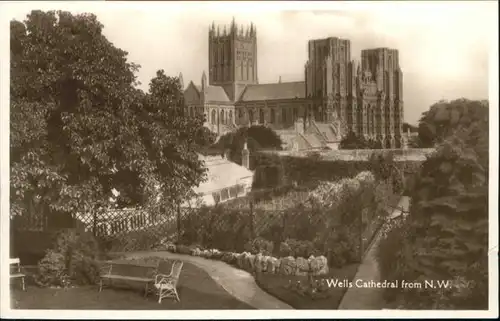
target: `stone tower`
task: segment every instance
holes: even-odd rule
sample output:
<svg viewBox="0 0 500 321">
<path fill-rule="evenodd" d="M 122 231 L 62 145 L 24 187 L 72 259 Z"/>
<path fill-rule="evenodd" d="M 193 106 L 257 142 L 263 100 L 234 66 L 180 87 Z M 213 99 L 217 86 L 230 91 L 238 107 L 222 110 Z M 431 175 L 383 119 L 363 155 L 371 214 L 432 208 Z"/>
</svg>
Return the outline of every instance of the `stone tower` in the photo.
<svg viewBox="0 0 500 321">
<path fill-rule="evenodd" d="M 402 148 L 404 144 L 403 141 L 403 132 L 402 128 L 403 120 L 403 78 L 401 69 L 399 63 L 399 53 L 397 49 L 381 48 L 362 50 L 361 56 L 362 70 L 369 70 L 374 77 L 378 95 L 378 100 L 376 106 L 379 117 L 380 129 L 376 131 L 377 140 L 381 141 L 384 147 L 389 148 Z"/>
<path fill-rule="evenodd" d="M 213 22 L 209 30 L 209 85 L 218 86 L 223 87 L 231 101 L 237 100 L 245 85 L 258 83 L 257 64 L 257 32 L 253 23 L 248 27 L 238 27 L 233 17 L 233 20 L 230 26 L 216 27 Z"/>
<path fill-rule="evenodd" d="M 314 99 L 314 118 L 319 121 L 324 122 L 332 122 L 339 118 L 346 116 L 347 100 L 352 88 L 352 71 L 351 60 L 350 41 L 333 37 L 308 41 L 308 53 L 309 59 L 306 65 L 306 96 Z"/>
</svg>

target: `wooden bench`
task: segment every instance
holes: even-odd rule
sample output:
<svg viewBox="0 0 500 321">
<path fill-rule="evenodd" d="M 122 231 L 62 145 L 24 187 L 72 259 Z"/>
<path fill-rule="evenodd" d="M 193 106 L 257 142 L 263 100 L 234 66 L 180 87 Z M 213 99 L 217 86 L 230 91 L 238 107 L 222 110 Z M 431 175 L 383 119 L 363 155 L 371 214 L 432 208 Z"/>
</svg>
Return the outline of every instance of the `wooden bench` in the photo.
<svg viewBox="0 0 500 321">
<path fill-rule="evenodd" d="M 20 259 L 18 258 L 10 258 L 9 261 L 10 275 L 10 279 L 21 279 L 22 289 L 24 292 L 25 290 L 25 273 L 23 273 L 22 268 L 20 264 Z"/>
<path fill-rule="evenodd" d="M 100 276 L 99 291 L 102 291 L 103 286 L 112 286 L 114 281 L 118 281 L 144 284 L 145 289 L 144 296 L 145 296 L 152 290 L 149 286 L 153 284 L 158 265 L 154 266 L 136 265 L 128 263 L 116 262 L 106 262 L 106 263 Z"/>
</svg>

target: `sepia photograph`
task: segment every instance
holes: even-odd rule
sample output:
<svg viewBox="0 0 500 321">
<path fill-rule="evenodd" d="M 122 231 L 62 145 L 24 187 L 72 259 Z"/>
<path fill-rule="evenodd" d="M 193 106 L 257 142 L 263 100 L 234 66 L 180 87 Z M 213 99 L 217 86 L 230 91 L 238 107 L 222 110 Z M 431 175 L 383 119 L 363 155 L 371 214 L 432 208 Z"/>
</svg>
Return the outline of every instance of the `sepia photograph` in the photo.
<svg viewBox="0 0 500 321">
<path fill-rule="evenodd" d="M 1 181 L 1 317 L 70 318 L 249 318 L 445 316 L 498 317 L 498 3 L 494 1 L 378 2 L 335 1 L 312 2 L 149 1 L 7 2 L 0 3 Z"/>
</svg>

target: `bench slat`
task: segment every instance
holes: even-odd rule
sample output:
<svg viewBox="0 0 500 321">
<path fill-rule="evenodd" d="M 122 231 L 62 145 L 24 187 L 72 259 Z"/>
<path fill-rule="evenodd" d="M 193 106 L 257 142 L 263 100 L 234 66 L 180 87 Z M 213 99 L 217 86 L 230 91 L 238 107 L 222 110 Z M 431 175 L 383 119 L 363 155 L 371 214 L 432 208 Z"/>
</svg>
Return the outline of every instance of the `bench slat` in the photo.
<svg viewBox="0 0 500 321">
<path fill-rule="evenodd" d="M 117 279 L 131 281 L 150 282 L 154 280 L 153 278 L 135 277 L 124 276 L 118 275 L 105 275 L 101 277 L 103 278 L 112 279 Z"/>
</svg>

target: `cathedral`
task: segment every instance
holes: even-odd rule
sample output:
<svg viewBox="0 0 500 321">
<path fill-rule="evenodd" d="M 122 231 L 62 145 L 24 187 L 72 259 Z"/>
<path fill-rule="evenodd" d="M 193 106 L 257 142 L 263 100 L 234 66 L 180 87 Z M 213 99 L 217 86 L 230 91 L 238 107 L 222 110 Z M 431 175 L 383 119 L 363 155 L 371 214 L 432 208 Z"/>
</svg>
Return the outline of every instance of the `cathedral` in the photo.
<svg viewBox="0 0 500 321">
<path fill-rule="evenodd" d="M 238 26 L 233 19 L 231 25 L 222 27 L 211 24 L 208 31 L 209 51 L 209 67 L 208 76 L 203 72 L 200 85 L 196 85 L 191 81 L 184 91 L 185 111 L 190 114 L 204 114 L 208 128 L 220 135 L 239 127 L 258 124 L 273 128 L 286 142 L 288 137 L 295 149 L 336 149 L 342 137 L 350 131 L 376 141 L 384 148 L 403 148 L 403 81 L 397 49 L 380 48 L 361 50 L 361 63 L 351 60 L 350 40 L 333 37 L 308 41 L 308 59 L 304 67 L 305 81 L 259 84 L 258 76 L 257 29 L 253 24 L 246 28 Z"/>
</svg>

